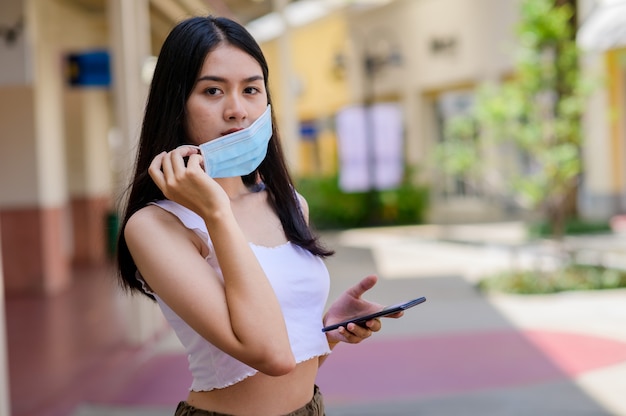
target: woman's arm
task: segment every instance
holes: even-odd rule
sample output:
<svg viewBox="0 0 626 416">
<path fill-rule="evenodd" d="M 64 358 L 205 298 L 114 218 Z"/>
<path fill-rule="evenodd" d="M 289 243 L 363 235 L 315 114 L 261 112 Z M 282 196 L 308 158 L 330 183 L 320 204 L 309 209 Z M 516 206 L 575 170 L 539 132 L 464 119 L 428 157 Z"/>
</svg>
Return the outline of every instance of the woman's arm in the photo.
<svg viewBox="0 0 626 416">
<path fill-rule="evenodd" d="M 190 155 L 186 168 L 181 156 L 189 156 L 184 152 L 173 151 L 155 158 L 149 173 L 167 197 L 193 210 L 201 216 L 210 230 L 215 252 L 224 278 L 223 282 L 203 257 L 201 244 L 193 232 L 187 229 L 172 215 L 155 206 L 145 207 L 130 218 L 124 232 L 133 258 L 142 275 L 155 293 L 199 334 L 222 350 L 263 373 L 276 376 L 288 373 L 296 366 L 281 309 L 273 290 L 241 230 L 230 208 L 230 200 L 221 187 L 205 173 L 199 163 L 200 159 Z"/>
</svg>

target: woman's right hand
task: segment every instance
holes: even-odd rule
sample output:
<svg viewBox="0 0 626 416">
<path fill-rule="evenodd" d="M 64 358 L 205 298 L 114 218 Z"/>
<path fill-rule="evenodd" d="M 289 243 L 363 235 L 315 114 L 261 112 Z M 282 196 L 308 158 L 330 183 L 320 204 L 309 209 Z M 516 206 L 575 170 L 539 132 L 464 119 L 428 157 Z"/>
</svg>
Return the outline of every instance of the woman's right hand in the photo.
<svg viewBox="0 0 626 416">
<path fill-rule="evenodd" d="M 143 277 L 155 293 L 202 337 L 235 358 L 268 375 L 279 376 L 292 372 L 296 365 L 281 308 L 273 288 L 235 217 L 227 194 L 219 183 L 206 174 L 202 166 L 202 158 L 192 146 L 186 146 L 156 155 L 149 168 L 149 174 L 166 197 L 192 210 L 203 218 L 210 232 L 213 254 L 218 259 L 222 277 L 218 274 L 206 260 L 196 234 L 188 229 L 179 221 L 172 221 L 173 216 L 154 206 L 146 207 L 133 214 L 125 226 L 125 237 L 134 260 Z"/>
<path fill-rule="evenodd" d="M 202 216 L 206 213 L 215 213 L 221 208 L 226 208 L 230 206 L 229 198 L 220 185 L 206 173 L 203 167 L 203 159 L 194 146 L 181 146 L 169 152 L 162 152 L 154 158 L 148 170 L 149 174 L 155 183 L 167 198 L 188 208 Z"/>
</svg>

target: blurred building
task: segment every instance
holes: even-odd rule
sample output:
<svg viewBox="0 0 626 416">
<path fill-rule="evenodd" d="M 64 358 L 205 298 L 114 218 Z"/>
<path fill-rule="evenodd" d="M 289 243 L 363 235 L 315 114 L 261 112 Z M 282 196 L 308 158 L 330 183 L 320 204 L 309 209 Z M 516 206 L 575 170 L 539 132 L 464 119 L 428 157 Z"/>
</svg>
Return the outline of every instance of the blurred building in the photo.
<svg viewBox="0 0 626 416">
<path fill-rule="evenodd" d="M 346 1 L 332 0 L 3 0 L 0 4 L 0 214 L 4 293 L 8 296 L 22 294 L 53 295 L 70 286 L 73 266 L 106 264 L 117 229 L 116 214 L 122 189 L 131 169 L 152 65 L 164 38 L 175 23 L 188 15 L 214 13 L 233 17 L 246 24 L 261 43 L 270 64 L 270 80 L 288 159 L 296 175 L 330 175 L 338 171 L 336 116 L 347 107 L 391 103 L 401 110 L 404 163 L 419 170 L 421 180 L 433 187 L 431 220 L 438 222 L 499 220 L 516 215 L 505 202 L 495 200 L 484 190 L 467 188 L 455 178 L 438 175 L 432 165 L 432 149 L 442 138 L 446 122 L 471 106 L 475 88 L 484 81 L 503 79 L 511 74 L 515 44 L 514 30 L 519 0 L 378 0 Z M 585 72 L 607 80 L 593 95 L 585 119 L 584 175 L 578 203 L 582 217 L 605 220 L 626 210 L 626 97 L 625 0 L 579 0 L 579 13 Z M 148 305 L 127 302 L 132 309 L 129 336 L 137 343 L 149 336 L 161 323 Z"/>
<path fill-rule="evenodd" d="M 405 164 L 418 169 L 420 179 L 432 188 L 430 220 L 434 222 L 488 221 L 518 218 L 524 214 L 509 200 L 487 188 L 471 187 L 463 179 L 443 174 L 434 166 L 433 149 L 443 138 L 446 123 L 472 106 L 476 89 L 483 82 L 507 79 L 513 72 L 519 0 L 398 0 L 378 2 L 373 6 L 343 8 L 315 23 L 292 30 L 293 79 L 276 85 L 296 90 L 301 137 L 298 167 L 302 175 L 327 173 L 336 159 L 336 130 L 334 125 L 337 115 L 345 106 L 368 105 L 385 102 L 398 104 L 403 111 Z M 624 56 L 626 5 L 624 0 L 580 0 L 577 5 L 584 75 L 600 81 L 594 88 L 583 122 L 583 174 L 577 196 L 577 214 L 584 219 L 603 221 L 626 211 L 626 174 L 624 160 L 626 149 Z M 494 153 L 491 157 L 498 159 L 515 156 Z M 268 41 L 263 44 L 270 48 L 277 41 Z M 500 159 L 494 166 L 508 163 Z"/>
<path fill-rule="evenodd" d="M 350 93 L 350 102 L 371 105 L 384 102 L 397 104 L 402 110 L 403 120 L 405 164 L 417 170 L 419 180 L 431 188 L 430 222 L 443 222 L 499 220 L 506 216 L 505 207 L 498 205 L 479 190 L 464 188 L 453 178 L 443 175 L 436 168 L 432 150 L 442 138 L 446 123 L 471 103 L 474 88 L 482 82 L 499 79 L 510 73 L 512 64 L 513 26 L 516 20 L 517 2 L 512 0 L 480 0 L 468 1 L 446 0 L 398 0 L 377 8 L 353 10 L 345 15 L 348 35 L 344 49 L 340 52 Z"/>
<path fill-rule="evenodd" d="M 213 13 L 231 15 L 247 25 L 263 46 L 270 64 L 270 81 L 290 164 L 297 176 L 333 174 L 338 170 L 336 116 L 347 107 L 391 103 L 401 110 L 403 163 L 420 171 L 419 179 L 433 187 L 431 221 L 440 222 L 510 219 L 516 215 L 506 203 L 495 199 L 485 190 L 469 188 L 455 178 L 439 175 L 433 168 L 432 152 L 449 120 L 472 104 L 474 89 L 484 81 L 503 79 L 511 74 L 515 44 L 514 28 L 519 0 L 385 0 L 371 1 L 133 0 L 4 0 L 0 5 L 0 211 L 4 269 L 4 286 L 8 296 L 21 293 L 55 294 L 71 284 L 71 267 L 106 263 L 117 228 L 115 215 L 122 189 L 131 169 L 152 65 L 166 34 L 177 21 L 189 15 Z M 624 210 L 626 191 L 624 105 L 624 52 L 619 39 L 609 45 L 600 44 L 605 35 L 586 35 L 585 70 L 604 76 L 608 83 L 596 91 L 586 117 L 585 174 L 579 198 L 580 213 L 587 218 L 605 219 Z M 599 19 L 600 7 L 616 7 L 617 1 L 580 1 L 579 14 L 585 28 L 593 27 L 592 15 Z"/>
</svg>

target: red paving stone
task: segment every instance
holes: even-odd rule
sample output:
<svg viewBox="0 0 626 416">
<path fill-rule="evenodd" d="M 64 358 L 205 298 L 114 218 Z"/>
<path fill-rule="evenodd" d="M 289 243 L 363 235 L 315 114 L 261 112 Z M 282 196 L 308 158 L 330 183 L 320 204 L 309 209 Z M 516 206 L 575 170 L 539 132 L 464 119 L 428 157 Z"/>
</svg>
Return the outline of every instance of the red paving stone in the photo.
<svg viewBox="0 0 626 416">
<path fill-rule="evenodd" d="M 524 331 L 525 336 L 538 348 L 564 373 L 570 377 L 574 377 L 586 372 L 616 364 L 626 360 L 626 343 L 606 339 L 597 337 L 578 334 L 538 331 Z"/>
<path fill-rule="evenodd" d="M 521 332 L 509 330 L 378 341 L 365 343 L 355 348 L 340 347 L 321 369 L 318 380 L 328 403 L 386 400 L 401 398 L 419 398 L 489 389 L 521 386 L 550 381 L 567 379 L 585 372 L 626 361 L 626 343 L 583 335 L 542 331 L 531 331 Z"/>
<path fill-rule="evenodd" d="M 44 416 L 67 415 L 69 411 L 94 384 L 90 382 L 101 375 L 105 369 L 126 361 L 133 352 L 124 343 L 124 319 L 116 305 L 115 296 L 116 287 L 110 275 L 110 269 L 104 267 L 95 269 L 75 270 L 74 282 L 71 288 L 65 292 L 51 297 L 29 296 L 15 296 L 6 298 L 7 336 L 9 367 L 10 397 L 13 416 Z"/>
<path fill-rule="evenodd" d="M 185 396 L 190 382 L 186 357 L 182 354 L 151 355 L 150 349 L 139 350 L 124 345 L 123 318 L 115 301 L 115 286 L 111 284 L 110 269 L 79 272 L 72 290 L 53 298 L 7 298 L 7 321 L 12 416 L 67 416 L 75 406 L 86 402 L 109 405 L 153 405 L 171 406 Z M 398 398 L 419 398 L 496 388 L 521 386 L 569 378 L 590 371 L 626 361 L 626 343 L 586 335 L 533 330 L 522 332 L 511 330 L 473 332 L 369 341 L 357 346 L 339 346 L 321 369 L 318 380 L 328 404 L 339 404 L 353 401 L 368 402 Z"/>
<path fill-rule="evenodd" d="M 505 330 L 497 331 L 373 341 L 356 346 L 340 346 L 322 367 L 318 379 L 327 403 L 334 404 L 409 398 L 415 399 L 496 388 L 515 387 L 571 378 L 582 373 L 626 361 L 626 344 L 601 338 L 568 333 Z M 153 357 L 141 365 L 134 374 L 119 385 L 118 395 L 89 397 L 91 402 L 119 405 L 171 405 L 185 396 L 190 380 L 186 357 L 180 353 Z"/>
<path fill-rule="evenodd" d="M 155 356 L 145 361 L 131 374 L 124 378 L 119 378 L 116 383 L 112 383 L 109 388 L 87 397 L 86 401 L 93 403 L 118 405 L 122 406 L 129 405 L 175 406 L 180 400 L 184 400 L 192 381 L 191 377 L 188 371 L 188 362 L 185 354 L 175 354 L 171 353 Z"/>
</svg>

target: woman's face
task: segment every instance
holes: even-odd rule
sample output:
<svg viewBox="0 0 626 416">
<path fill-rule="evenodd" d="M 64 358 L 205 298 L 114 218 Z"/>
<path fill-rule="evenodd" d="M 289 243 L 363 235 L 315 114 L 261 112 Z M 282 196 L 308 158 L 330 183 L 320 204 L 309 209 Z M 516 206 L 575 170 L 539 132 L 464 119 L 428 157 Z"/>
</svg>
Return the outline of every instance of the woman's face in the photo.
<svg viewBox="0 0 626 416">
<path fill-rule="evenodd" d="M 221 44 L 211 52 L 206 57 L 193 89 L 186 103 L 186 130 L 192 144 L 198 145 L 247 127 L 251 124 L 264 112 L 268 103 L 262 69 L 258 62 L 251 56 L 242 50 L 227 44 Z"/>
</svg>

